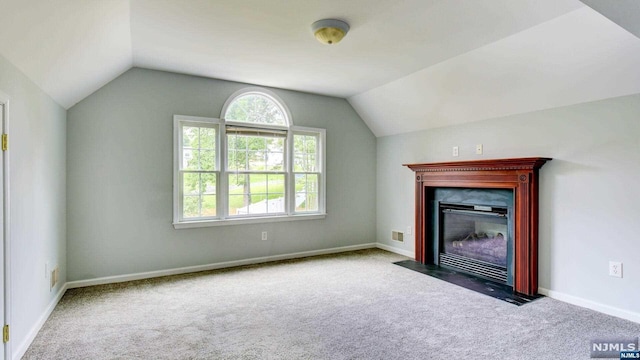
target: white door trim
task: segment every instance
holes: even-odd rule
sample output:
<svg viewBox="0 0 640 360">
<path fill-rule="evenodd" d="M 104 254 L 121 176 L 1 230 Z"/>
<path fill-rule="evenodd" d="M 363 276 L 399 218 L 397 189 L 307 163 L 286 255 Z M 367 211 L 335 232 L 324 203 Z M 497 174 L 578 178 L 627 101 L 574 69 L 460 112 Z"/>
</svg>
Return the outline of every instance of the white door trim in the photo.
<svg viewBox="0 0 640 360">
<path fill-rule="evenodd" d="M 4 245 L 4 294 L 1 295 L 4 297 L 4 309 L 0 309 L 0 311 L 4 311 L 4 320 L 5 324 L 11 324 L 11 285 L 10 238 L 10 200 L 9 183 L 10 179 L 9 174 L 9 150 L 3 151 L 2 152 L 2 167 L 3 184 L 2 188 L 3 206 L 3 222 L 3 232 L 2 236 Z M 10 97 L 0 91 L 0 101 L 4 106 L 4 119 L 1 130 L 3 134 L 9 134 L 10 104 Z M 4 359 L 8 360 L 12 359 L 11 336 L 10 341 L 4 345 Z"/>
</svg>

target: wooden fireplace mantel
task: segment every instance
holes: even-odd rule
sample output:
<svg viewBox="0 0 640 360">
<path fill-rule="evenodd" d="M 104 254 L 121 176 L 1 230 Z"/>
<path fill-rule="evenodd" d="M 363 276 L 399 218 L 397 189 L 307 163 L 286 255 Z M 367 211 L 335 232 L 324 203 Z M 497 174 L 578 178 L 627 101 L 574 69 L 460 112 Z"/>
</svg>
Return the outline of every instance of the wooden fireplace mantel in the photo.
<svg viewBox="0 0 640 360">
<path fill-rule="evenodd" d="M 427 234 L 427 217 L 431 216 L 427 196 L 430 188 L 475 188 L 512 189 L 514 193 L 514 233 L 513 244 L 514 264 L 513 285 L 514 291 L 529 295 L 536 295 L 538 287 L 538 170 L 552 158 L 532 157 L 522 158 L 412 164 L 404 164 L 416 173 L 415 200 L 415 260 L 427 264 L 433 257 L 425 243 Z"/>
</svg>

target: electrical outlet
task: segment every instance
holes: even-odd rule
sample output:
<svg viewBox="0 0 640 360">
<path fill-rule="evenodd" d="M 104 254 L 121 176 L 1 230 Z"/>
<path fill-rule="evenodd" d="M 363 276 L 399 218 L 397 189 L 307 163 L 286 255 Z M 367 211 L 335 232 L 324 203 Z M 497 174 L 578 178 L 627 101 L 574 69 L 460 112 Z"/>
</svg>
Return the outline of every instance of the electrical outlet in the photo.
<svg viewBox="0 0 640 360">
<path fill-rule="evenodd" d="M 408 235 L 412 235 L 412 228 L 411 226 L 407 226 L 406 234 Z"/>
<path fill-rule="evenodd" d="M 483 153 L 483 145 L 481 144 L 477 144 L 476 147 L 476 154 L 478 155 L 482 155 Z"/>
<path fill-rule="evenodd" d="M 261 240 L 266 241 L 268 238 L 267 231 L 262 231 Z"/>
<path fill-rule="evenodd" d="M 623 277 L 622 272 L 622 262 L 613 261 L 609 261 L 609 275 L 613 277 L 617 277 L 621 278 Z"/>
<path fill-rule="evenodd" d="M 452 152 L 452 154 L 454 157 L 458 157 L 459 155 L 459 148 L 458 146 L 454 146 Z"/>
</svg>

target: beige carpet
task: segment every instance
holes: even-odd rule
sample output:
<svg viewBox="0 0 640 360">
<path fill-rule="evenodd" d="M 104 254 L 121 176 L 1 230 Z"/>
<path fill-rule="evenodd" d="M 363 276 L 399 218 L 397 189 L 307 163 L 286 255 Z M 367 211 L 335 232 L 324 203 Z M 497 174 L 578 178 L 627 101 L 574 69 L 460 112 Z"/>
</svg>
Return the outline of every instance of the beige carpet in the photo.
<svg viewBox="0 0 640 360">
<path fill-rule="evenodd" d="M 68 290 L 25 355 L 24 359 L 441 359 L 463 358 L 484 359 L 589 359 L 589 340 L 594 338 L 637 337 L 640 333 L 640 325 L 546 298 L 518 307 L 392 264 L 406 258 L 380 250 L 367 250 L 348 253 L 119 284 Z"/>
</svg>

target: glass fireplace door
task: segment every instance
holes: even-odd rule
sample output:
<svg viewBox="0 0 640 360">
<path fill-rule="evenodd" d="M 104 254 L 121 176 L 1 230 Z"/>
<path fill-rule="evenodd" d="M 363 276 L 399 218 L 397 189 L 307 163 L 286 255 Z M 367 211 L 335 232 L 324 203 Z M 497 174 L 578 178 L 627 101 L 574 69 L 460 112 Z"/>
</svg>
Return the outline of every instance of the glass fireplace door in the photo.
<svg viewBox="0 0 640 360">
<path fill-rule="evenodd" d="M 457 268 L 461 270 L 502 282 L 506 282 L 508 261 L 508 255 L 509 219 L 506 208 L 467 205 L 447 204 L 440 204 L 440 235 L 439 258 L 441 265 Z"/>
</svg>

